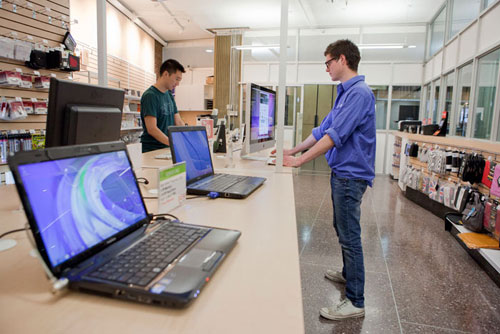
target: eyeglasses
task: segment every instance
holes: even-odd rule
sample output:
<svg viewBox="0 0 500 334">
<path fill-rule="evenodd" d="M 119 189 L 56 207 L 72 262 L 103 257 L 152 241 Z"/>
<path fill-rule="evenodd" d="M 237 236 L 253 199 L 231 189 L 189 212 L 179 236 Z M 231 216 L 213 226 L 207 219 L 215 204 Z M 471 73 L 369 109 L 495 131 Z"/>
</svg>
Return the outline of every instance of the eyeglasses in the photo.
<svg viewBox="0 0 500 334">
<path fill-rule="evenodd" d="M 338 60 L 338 58 L 331 58 L 331 59 L 325 62 L 326 67 L 328 68 L 330 64 L 330 62 L 335 61 L 333 60 Z"/>
</svg>

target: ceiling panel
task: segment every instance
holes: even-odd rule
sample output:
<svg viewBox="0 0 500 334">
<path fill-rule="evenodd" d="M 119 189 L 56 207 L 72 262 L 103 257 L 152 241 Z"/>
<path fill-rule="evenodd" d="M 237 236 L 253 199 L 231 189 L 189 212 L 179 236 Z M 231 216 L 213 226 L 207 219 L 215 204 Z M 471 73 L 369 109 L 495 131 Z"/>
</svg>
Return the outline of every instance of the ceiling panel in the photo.
<svg viewBox="0 0 500 334">
<path fill-rule="evenodd" d="M 252 29 L 263 29 L 276 28 L 280 26 L 280 10 L 281 0 L 131 0 L 120 0 L 120 2 L 148 25 L 166 41 L 170 41 L 209 38 L 213 36 L 205 29 L 218 28 L 229 28 L 246 27 Z M 295 28 L 368 25 L 428 22 L 443 4 L 445 0 L 296 0 L 289 0 L 289 27 Z"/>
</svg>

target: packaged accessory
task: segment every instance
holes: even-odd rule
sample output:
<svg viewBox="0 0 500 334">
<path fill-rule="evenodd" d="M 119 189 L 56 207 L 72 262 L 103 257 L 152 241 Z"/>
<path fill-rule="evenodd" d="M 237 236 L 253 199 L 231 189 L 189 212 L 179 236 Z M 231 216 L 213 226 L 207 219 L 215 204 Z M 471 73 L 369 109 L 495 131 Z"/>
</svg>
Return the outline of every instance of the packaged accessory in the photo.
<svg viewBox="0 0 500 334">
<path fill-rule="evenodd" d="M 21 80 L 20 87 L 25 88 L 32 88 L 33 84 L 32 83 L 32 76 L 28 75 L 21 75 Z"/>
<path fill-rule="evenodd" d="M 493 176 L 492 183 L 490 191 L 490 194 L 496 196 L 496 197 L 500 197 L 500 164 L 497 164 L 495 167 L 494 175 Z"/>
<path fill-rule="evenodd" d="M 47 69 L 52 69 L 57 68 L 58 70 L 61 66 L 62 62 L 62 56 L 61 51 L 57 50 L 53 50 L 47 53 Z"/>
<path fill-rule="evenodd" d="M 30 56 L 32 49 L 32 44 L 27 42 L 17 40 L 15 41 L 14 50 L 14 59 L 21 61 L 28 61 L 30 60 Z"/>
<path fill-rule="evenodd" d="M 493 205 L 491 202 L 487 201 L 485 203 L 485 209 L 483 217 L 483 226 L 485 230 L 489 232 L 493 232 L 494 229 L 494 225 L 492 230 L 491 228 L 490 222 L 491 214 L 491 209 Z"/>
<path fill-rule="evenodd" d="M 494 236 L 495 236 L 497 240 L 500 238 L 500 203 L 499 205 L 492 207 L 491 214 L 491 218 L 490 220 L 495 222 Z"/>
<path fill-rule="evenodd" d="M 463 226 L 472 231 L 478 233 L 482 232 L 483 228 L 484 202 L 481 194 L 477 191 L 473 191 L 468 200 L 465 208 L 462 213 L 462 220 Z"/>
<path fill-rule="evenodd" d="M 2 37 L 0 37 L 0 57 L 14 59 L 14 56 L 15 44 L 13 39 Z"/>
<path fill-rule="evenodd" d="M 26 66 L 33 69 L 37 69 L 46 68 L 47 66 L 47 53 L 43 51 L 39 50 L 32 50 L 30 54 L 30 58 L 29 61 L 26 61 Z"/>
<path fill-rule="evenodd" d="M 464 210 L 470 194 L 471 193 L 471 189 L 469 187 L 465 186 L 460 186 L 456 193 L 455 204 L 455 208 L 458 212 L 462 212 Z"/>
<path fill-rule="evenodd" d="M 46 89 L 50 88 L 50 77 L 44 76 L 38 76 L 40 77 L 35 77 L 34 84 L 34 86 L 35 88 Z"/>
<path fill-rule="evenodd" d="M 64 36 L 63 43 L 67 49 L 73 52 L 75 49 L 77 44 L 76 43 L 76 42 L 68 30 Z"/>
<path fill-rule="evenodd" d="M 8 101 L 9 107 L 9 120 L 23 119 L 27 117 L 27 114 L 24 108 L 22 101 L 14 100 L 10 100 Z"/>
<path fill-rule="evenodd" d="M 0 74 L 0 83 L 1 85 L 10 86 L 21 86 L 22 79 L 21 78 L 21 73 L 12 71 L 1 71 Z"/>
<path fill-rule="evenodd" d="M 489 169 L 488 172 L 486 180 L 485 180 L 487 183 L 482 182 L 489 188 L 491 188 L 495 170 L 497 163 L 493 161 L 490 161 Z M 486 171 L 486 166 L 485 168 L 485 173 Z"/>
</svg>

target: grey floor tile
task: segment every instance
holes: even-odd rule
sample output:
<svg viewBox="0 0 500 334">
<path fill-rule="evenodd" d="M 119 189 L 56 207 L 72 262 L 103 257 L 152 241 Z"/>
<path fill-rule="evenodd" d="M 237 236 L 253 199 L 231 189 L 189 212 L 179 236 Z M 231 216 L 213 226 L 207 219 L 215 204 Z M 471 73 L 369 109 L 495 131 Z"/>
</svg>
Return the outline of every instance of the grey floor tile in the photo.
<svg viewBox="0 0 500 334">
<path fill-rule="evenodd" d="M 335 284 L 324 277 L 324 273 L 327 267 L 315 265 L 301 264 L 301 270 L 305 324 L 305 333 L 310 334 L 333 333 L 400 333 L 400 330 L 396 312 L 392 298 L 388 278 L 386 274 L 378 273 L 366 273 L 365 298 L 365 310 L 366 314 L 364 318 L 356 319 L 350 319 L 342 321 L 330 321 L 319 316 L 319 311 L 321 307 L 330 306 L 345 297 L 343 284 Z"/>
<path fill-rule="evenodd" d="M 366 289 L 367 313 L 365 319 L 332 322 L 319 317 L 319 308 L 329 301 L 335 301 L 342 297 L 343 288 L 330 282 L 322 276 L 327 268 L 340 268 L 342 264 L 341 250 L 333 226 L 333 212 L 331 205 L 328 175 L 300 175 L 294 176 L 295 198 L 302 198 L 296 206 L 304 307 L 305 333 L 466 333 L 497 333 L 500 326 L 500 290 L 479 266 L 444 228 L 442 220 L 405 197 L 395 181 L 385 176 L 377 176 L 372 188 L 368 188 L 363 198 L 361 222 L 367 283 Z M 325 195 L 321 204 L 312 194 L 315 187 Z"/>
<path fill-rule="evenodd" d="M 405 334 L 454 334 L 469 333 L 473 333 L 471 332 L 459 331 L 451 329 L 424 325 L 411 323 L 407 323 L 402 321 L 401 323 L 402 327 L 402 332 Z"/>
</svg>

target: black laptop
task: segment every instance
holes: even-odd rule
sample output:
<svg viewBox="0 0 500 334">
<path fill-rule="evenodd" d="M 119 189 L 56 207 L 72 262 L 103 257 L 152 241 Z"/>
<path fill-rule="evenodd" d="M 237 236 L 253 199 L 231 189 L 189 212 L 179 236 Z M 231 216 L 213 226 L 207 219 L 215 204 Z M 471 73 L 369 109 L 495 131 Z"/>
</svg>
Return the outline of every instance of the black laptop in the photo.
<svg viewBox="0 0 500 334">
<path fill-rule="evenodd" d="M 125 145 L 118 142 L 59 147 L 34 151 L 20 152 L 9 158 L 8 164 L 14 175 L 18 192 L 22 201 L 38 250 L 44 262 L 55 277 L 68 280 L 71 289 L 150 304 L 179 307 L 186 305 L 199 295 L 201 289 L 210 279 L 222 261 L 235 244 L 241 232 L 186 224 L 174 219 L 152 220 L 152 215 L 147 213 Z"/>
<path fill-rule="evenodd" d="M 212 162 L 206 130 L 205 126 L 170 126 L 168 130 L 173 162 L 186 162 L 187 194 L 204 195 L 213 192 L 217 193 L 222 197 L 244 199 L 253 192 L 265 182 L 266 178 L 228 174 L 215 174 Z"/>
</svg>

